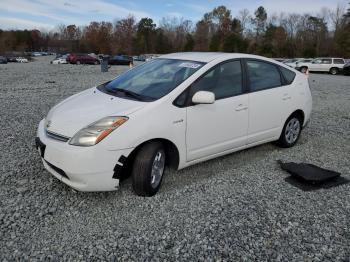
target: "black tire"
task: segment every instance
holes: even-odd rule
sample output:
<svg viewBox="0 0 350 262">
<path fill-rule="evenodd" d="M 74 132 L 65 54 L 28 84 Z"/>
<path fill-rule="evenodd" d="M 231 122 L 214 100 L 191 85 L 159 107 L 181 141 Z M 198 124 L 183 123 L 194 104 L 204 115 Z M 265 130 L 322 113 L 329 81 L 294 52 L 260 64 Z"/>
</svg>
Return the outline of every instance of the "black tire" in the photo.
<svg viewBox="0 0 350 262">
<path fill-rule="evenodd" d="M 132 183 L 133 189 L 136 194 L 140 196 L 152 196 L 156 194 L 159 190 L 164 175 L 165 161 L 166 155 L 162 143 L 158 142 L 150 142 L 145 145 L 140 149 L 136 155 L 133 165 L 131 176 L 132 176 Z M 159 154 L 161 154 L 163 165 L 163 169 L 160 176 L 156 181 L 152 175 L 152 169 L 156 160 L 156 157 L 159 157 Z"/>
<path fill-rule="evenodd" d="M 301 67 L 300 70 L 300 72 L 305 74 L 306 73 L 308 68 L 304 66 L 305 67 Z"/>
<path fill-rule="evenodd" d="M 331 75 L 337 75 L 339 73 L 339 69 L 337 68 L 331 68 L 329 72 Z"/>
<path fill-rule="evenodd" d="M 301 118 L 298 114 L 293 114 L 293 115 L 289 117 L 285 123 L 280 136 L 279 140 L 277 140 L 277 145 L 283 148 L 289 148 L 294 146 L 298 141 L 299 140 L 302 128 L 302 123 L 303 125 Z M 298 123 L 298 128 L 294 128 L 294 124 L 296 120 Z M 291 124 L 293 127 L 294 132 L 290 131 Z"/>
</svg>

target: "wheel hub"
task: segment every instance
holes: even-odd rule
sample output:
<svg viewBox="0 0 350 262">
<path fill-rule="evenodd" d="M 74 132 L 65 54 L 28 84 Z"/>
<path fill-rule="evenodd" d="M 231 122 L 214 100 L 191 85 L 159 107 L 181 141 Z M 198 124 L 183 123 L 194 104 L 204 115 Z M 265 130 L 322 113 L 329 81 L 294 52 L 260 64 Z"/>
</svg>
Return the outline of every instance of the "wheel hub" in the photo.
<svg viewBox="0 0 350 262">
<path fill-rule="evenodd" d="M 151 186 L 154 188 L 156 188 L 159 184 L 162 178 L 164 170 L 165 164 L 165 157 L 164 152 L 160 151 L 159 150 L 156 154 L 156 155 L 153 162 L 151 174 Z"/>
<path fill-rule="evenodd" d="M 298 119 L 296 118 L 292 118 L 288 123 L 285 130 L 285 135 L 286 141 L 290 144 L 294 143 L 297 139 L 300 133 L 300 123 Z"/>
</svg>

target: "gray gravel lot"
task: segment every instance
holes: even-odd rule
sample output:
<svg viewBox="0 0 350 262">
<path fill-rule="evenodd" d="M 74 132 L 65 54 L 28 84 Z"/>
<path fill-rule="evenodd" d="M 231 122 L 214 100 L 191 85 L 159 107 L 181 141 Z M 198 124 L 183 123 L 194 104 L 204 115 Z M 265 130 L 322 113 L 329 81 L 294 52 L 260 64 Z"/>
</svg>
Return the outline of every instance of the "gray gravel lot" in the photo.
<svg viewBox="0 0 350 262">
<path fill-rule="evenodd" d="M 321 74 L 310 74 L 310 81 L 314 102 L 312 121 L 304 131 L 298 144 L 292 149 L 280 149 L 272 144 L 268 144 L 209 161 L 177 172 L 168 170 L 160 192 L 153 198 L 137 197 L 132 191 L 130 179 L 123 183 L 119 191 L 103 193 L 85 193 L 75 192 L 45 171 L 34 145 L 37 125 L 53 105 L 65 98 L 80 91 L 112 78 L 128 67 L 113 66 L 108 73 L 100 73 L 100 66 L 49 65 L 50 57 L 43 57 L 32 63 L 0 65 L 0 111 L 1 115 L 0 144 L 0 260 L 43 260 L 47 258 L 54 260 L 120 260 L 124 261 L 177 260 L 248 260 L 307 261 L 350 261 L 350 184 L 327 189 L 305 192 L 283 180 L 289 176 L 279 168 L 275 160 L 305 161 L 338 171 L 350 180 L 350 77 Z"/>
</svg>

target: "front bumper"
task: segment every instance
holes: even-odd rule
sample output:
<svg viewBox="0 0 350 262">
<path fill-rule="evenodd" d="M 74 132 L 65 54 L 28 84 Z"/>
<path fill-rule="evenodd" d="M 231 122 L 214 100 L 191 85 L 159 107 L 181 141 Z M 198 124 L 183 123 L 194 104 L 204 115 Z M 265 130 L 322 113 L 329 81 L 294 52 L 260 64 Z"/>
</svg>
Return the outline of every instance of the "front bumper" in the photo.
<svg viewBox="0 0 350 262">
<path fill-rule="evenodd" d="M 134 148 L 130 148 L 121 150 L 109 150 L 100 144 L 90 147 L 82 147 L 69 145 L 68 142 L 64 142 L 53 139 L 47 136 L 44 127 L 44 121 L 42 120 L 38 127 L 36 143 L 45 168 L 54 176 L 69 186 L 79 191 L 108 191 L 117 190 L 120 180 L 112 177 L 116 175 L 114 170 L 116 165 L 123 166 L 119 159 L 125 159 L 131 152 Z"/>
</svg>

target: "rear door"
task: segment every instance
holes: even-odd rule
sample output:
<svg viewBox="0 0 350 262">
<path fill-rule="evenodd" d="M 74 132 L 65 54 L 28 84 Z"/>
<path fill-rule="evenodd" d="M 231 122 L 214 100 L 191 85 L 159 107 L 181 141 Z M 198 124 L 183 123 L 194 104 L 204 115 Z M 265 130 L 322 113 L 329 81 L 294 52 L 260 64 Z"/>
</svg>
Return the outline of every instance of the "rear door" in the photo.
<svg viewBox="0 0 350 262">
<path fill-rule="evenodd" d="M 186 133 L 187 155 L 187 161 L 190 161 L 217 154 L 235 148 L 245 146 L 248 127 L 248 94 L 245 93 L 243 81 L 242 66 L 240 60 L 232 60 L 218 65 L 209 71 L 192 85 L 190 91 L 190 101 L 192 97 L 197 91 L 209 91 L 215 94 L 216 101 L 212 104 L 206 104 L 190 105 L 187 109 L 187 129 Z"/>
<path fill-rule="evenodd" d="M 246 59 L 246 64 L 249 92 L 249 124 L 247 142 L 248 145 L 254 143 L 268 140 L 279 135 L 281 128 L 285 121 L 284 117 L 287 109 L 286 104 L 291 102 L 291 94 L 289 88 L 290 87 L 282 86 L 283 79 L 277 65 L 262 60 L 252 59 Z"/>
</svg>

